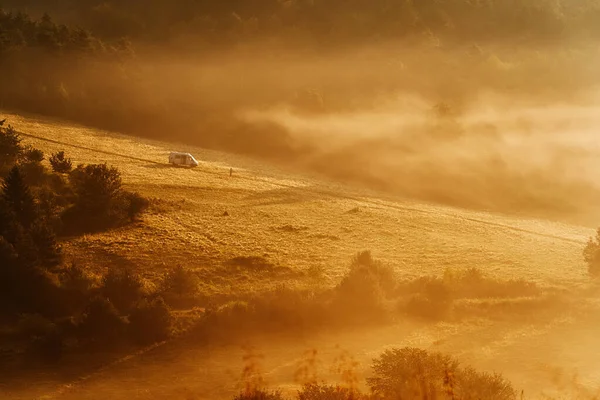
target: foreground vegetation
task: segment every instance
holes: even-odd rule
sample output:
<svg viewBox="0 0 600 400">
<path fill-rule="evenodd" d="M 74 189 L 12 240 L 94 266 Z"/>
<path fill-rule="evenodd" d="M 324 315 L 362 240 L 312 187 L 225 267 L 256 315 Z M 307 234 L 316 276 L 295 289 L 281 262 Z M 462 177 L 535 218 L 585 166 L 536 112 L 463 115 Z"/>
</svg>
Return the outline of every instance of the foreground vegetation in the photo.
<svg viewBox="0 0 600 400">
<path fill-rule="evenodd" d="M 421 349 L 407 347 L 387 350 L 373 361 L 371 378 L 367 378 L 368 393 L 361 391 L 358 387 L 358 382 L 351 359 L 336 366 L 344 383 L 332 385 L 317 381 L 315 368 L 302 369 L 303 385 L 294 398 L 301 400 L 376 400 L 409 399 L 414 400 L 437 399 L 455 399 L 476 400 L 480 399 L 499 400 L 512 400 L 517 398 L 516 390 L 512 386 L 501 374 L 482 373 L 467 366 L 461 366 L 457 360 L 440 353 L 431 353 Z M 236 400 L 281 400 L 288 398 L 279 392 L 266 389 L 257 366 L 250 364 L 245 367 L 243 378 L 245 387 L 241 393 L 233 398 Z"/>
</svg>

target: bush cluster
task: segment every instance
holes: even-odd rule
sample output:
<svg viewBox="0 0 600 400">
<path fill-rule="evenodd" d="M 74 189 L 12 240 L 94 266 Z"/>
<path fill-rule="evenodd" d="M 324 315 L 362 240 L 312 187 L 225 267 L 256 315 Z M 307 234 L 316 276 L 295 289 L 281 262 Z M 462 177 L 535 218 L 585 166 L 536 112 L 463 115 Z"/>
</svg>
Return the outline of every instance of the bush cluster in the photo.
<svg viewBox="0 0 600 400">
<path fill-rule="evenodd" d="M 100 286 L 80 267 L 74 264 L 66 266 L 59 237 L 65 233 L 82 232 L 125 224 L 138 217 L 148 204 L 147 200 L 136 194 L 122 190 L 119 171 L 104 164 L 80 166 L 71 171 L 71 162 L 62 152 L 52 155 L 50 161 L 54 171 L 50 172 L 43 166 L 44 154 L 40 150 L 22 146 L 20 137 L 16 131 L 2 122 L 0 126 L 1 181 L 0 190 L 0 318 L 10 320 L 22 315 L 30 315 L 19 324 L 23 336 L 31 341 L 36 353 L 48 360 L 55 360 L 62 350 L 62 337 L 80 333 L 80 338 L 113 339 L 121 335 L 124 322 L 137 342 L 147 342 L 164 337 L 169 328 L 168 308 L 157 299 L 144 303 L 139 278 L 134 274 L 113 268 L 103 278 Z M 66 318 L 79 320 L 76 330 L 70 323 L 61 325 L 55 322 Z M 149 321 L 156 321 L 157 330 L 148 329 Z"/>
<path fill-rule="evenodd" d="M 149 201 L 137 193 L 130 192 L 123 189 L 120 172 L 116 168 L 103 164 L 79 165 L 73 169 L 71 160 L 61 151 L 51 155 L 49 161 L 52 167 L 52 172 L 48 171 L 42 163 L 45 157 L 43 152 L 34 148 L 21 146 L 21 137 L 10 125 L 6 127 L 0 125 L 0 171 L 4 180 L 4 202 L 22 202 L 12 206 L 23 208 L 12 212 L 24 228 L 32 221 L 53 228 L 54 233 L 81 233 L 114 227 L 135 221 L 149 206 Z M 39 235 L 48 234 L 42 230 Z"/>
<path fill-rule="evenodd" d="M 422 349 L 406 348 L 387 350 L 378 358 L 373 361 L 373 377 L 366 379 L 373 394 L 382 399 L 413 398 L 419 399 L 434 398 L 441 398 L 450 393 L 456 398 L 469 399 L 511 400 L 516 398 L 516 393 L 511 384 L 499 374 L 480 373 L 469 367 L 460 367 L 459 362 L 451 357 L 440 353 L 430 353 Z"/>
<path fill-rule="evenodd" d="M 453 318 L 468 318 L 485 314 L 491 318 L 509 315 L 533 316 L 542 307 L 550 305 L 540 289 L 534 284 L 520 280 L 503 281 L 488 277 L 476 269 L 460 271 L 446 271 L 443 277 L 422 277 L 408 281 L 398 281 L 392 269 L 375 260 L 367 250 L 354 255 L 346 273 L 335 287 L 328 289 L 306 290 L 295 290 L 282 286 L 274 290 L 227 303 L 207 310 L 194 330 L 194 334 L 201 341 L 234 339 L 244 335 L 269 332 L 299 334 L 309 332 L 325 325 L 332 327 L 346 327 L 353 325 L 375 324 L 388 322 L 402 315 L 432 321 Z M 163 287 L 177 287 L 186 280 L 184 270 L 177 269 L 168 275 L 169 283 Z M 164 299 L 174 299 L 173 295 L 166 294 Z"/>
</svg>

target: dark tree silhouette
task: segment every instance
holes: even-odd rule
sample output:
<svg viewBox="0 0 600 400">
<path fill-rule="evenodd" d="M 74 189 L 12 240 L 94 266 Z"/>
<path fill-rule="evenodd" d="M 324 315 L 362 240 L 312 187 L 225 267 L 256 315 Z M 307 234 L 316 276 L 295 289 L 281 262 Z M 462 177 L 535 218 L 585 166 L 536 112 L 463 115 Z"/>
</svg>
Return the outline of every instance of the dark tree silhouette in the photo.
<svg viewBox="0 0 600 400">
<path fill-rule="evenodd" d="M 23 150 L 21 146 L 21 138 L 11 125 L 5 128 L 0 125 L 0 172 L 9 168 L 17 161 Z"/>
<path fill-rule="evenodd" d="M 124 312 L 129 310 L 142 296 L 142 283 L 138 275 L 137 275 L 127 268 L 113 268 L 103 277 L 101 292 L 117 309 Z"/>
<path fill-rule="evenodd" d="M 14 226 L 16 223 L 16 219 L 14 213 L 9 205 L 5 199 L 4 196 L 0 196 L 0 235 L 14 244 L 14 240 L 9 240 L 14 237 Z"/>
<path fill-rule="evenodd" d="M 77 197 L 76 206 L 83 212 L 94 214 L 100 216 L 106 216 L 114 203 L 118 198 L 122 190 L 122 183 L 119 171 L 116 168 L 107 166 L 107 164 L 95 164 L 86 166 L 80 165 L 70 173 L 71 181 Z"/>
<path fill-rule="evenodd" d="M 22 155 L 21 155 L 19 164 L 26 183 L 34 187 L 39 186 L 43 183 L 46 177 L 44 166 L 40 163 L 44 160 L 44 153 L 40 150 L 30 147 L 23 151 Z"/>
<path fill-rule="evenodd" d="M 117 311 L 110 301 L 105 298 L 97 297 L 90 301 L 84 312 L 80 326 L 81 333 L 86 336 L 103 341 L 111 341 L 118 337 L 124 328 L 124 322 L 120 319 Z"/>
<path fill-rule="evenodd" d="M 103 230 L 133 222 L 149 205 L 149 201 L 138 194 L 123 190 L 120 172 L 116 168 L 101 164 L 85 165 L 81 164 L 69 173 L 70 192 L 74 194 L 74 200 L 64 211 L 61 215 L 61 221 L 65 232 L 78 233 Z"/>
<path fill-rule="evenodd" d="M 63 174 L 68 173 L 72 170 L 72 160 L 66 157 L 64 151 L 59 152 L 55 153 L 50 157 L 49 161 L 54 172 Z"/>
<path fill-rule="evenodd" d="M 41 163 L 44 159 L 44 154 L 41 150 L 30 147 L 23 151 L 23 158 L 25 162 L 34 163 Z"/>
<path fill-rule="evenodd" d="M 18 166 L 14 166 L 6 177 L 2 186 L 2 196 L 8 207 L 14 214 L 18 222 L 25 228 L 29 228 L 34 220 L 37 218 L 37 208 L 29 187 L 25 182 Z"/>
<path fill-rule="evenodd" d="M 52 229 L 47 224 L 42 221 L 38 221 L 32 225 L 30 233 L 32 241 L 36 248 L 39 262 L 44 268 L 53 268 L 61 264 L 62 260 L 62 255 L 61 248 L 57 242 L 56 237 Z"/>
<path fill-rule="evenodd" d="M 6 276 L 5 272 L 7 268 L 14 264 L 18 256 L 13 245 L 2 236 L 0 236 L 0 281 L 6 282 Z"/>
<path fill-rule="evenodd" d="M 123 197 L 125 202 L 127 216 L 131 222 L 134 222 L 139 215 L 149 207 L 149 201 L 145 198 L 137 193 L 133 192 L 126 192 Z"/>
<path fill-rule="evenodd" d="M 171 317 L 169 309 L 162 298 L 159 297 L 153 300 L 142 300 L 132 311 L 129 317 L 130 325 L 130 331 L 134 340 L 141 344 L 148 344 L 163 340 L 169 336 L 171 327 Z"/>
</svg>

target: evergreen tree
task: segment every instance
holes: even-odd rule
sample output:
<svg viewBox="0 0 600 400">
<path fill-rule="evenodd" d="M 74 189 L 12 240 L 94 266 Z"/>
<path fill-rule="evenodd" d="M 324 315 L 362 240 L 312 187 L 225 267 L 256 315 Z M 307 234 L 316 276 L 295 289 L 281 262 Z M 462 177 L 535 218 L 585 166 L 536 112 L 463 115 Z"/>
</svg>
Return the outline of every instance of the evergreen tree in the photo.
<svg viewBox="0 0 600 400">
<path fill-rule="evenodd" d="M 9 172 L 8 176 L 6 177 L 2 186 L 2 196 L 8 207 L 14 214 L 18 222 L 25 228 L 29 228 L 37 216 L 36 204 L 29 188 L 25 182 L 19 168 L 15 165 Z"/>
<path fill-rule="evenodd" d="M 30 233 L 19 226 L 17 226 L 16 238 L 14 246 L 17 254 L 17 267 L 22 274 L 37 269 L 40 265 L 38 250 Z"/>
<path fill-rule="evenodd" d="M 13 294 L 17 261 L 18 256 L 13 245 L 6 240 L 3 236 L 0 236 L 0 312 L 4 311 L 12 306 Z"/>
<path fill-rule="evenodd" d="M 70 172 L 72 169 L 72 161 L 66 157 L 64 151 L 59 152 L 55 153 L 50 157 L 49 161 L 51 165 L 54 172 L 62 174 Z"/>
<path fill-rule="evenodd" d="M 36 221 L 31 228 L 30 234 L 32 241 L 36 248 L 39 265 L 45 268 L 53 268 L 59 265 L 62 260 L 62 255 L 61 248 L 57 242 L 56 237 L 52 229 L 47 224 L 42 221 Z"/>
<path fill-rule="evenodd" d="M 0 172 L 6 171 L 9 168 L 17 161 L 23 150 L 21 146 L 21 138 L 11 125 L 6 128 L 3 127 L 5 120 L 0 122 Z"/>
<path fill-rule="evenodd" d="M 44 160 L 44 153 L 40 150 L 30 147 L 24 150 L 20 158 L 19 167 L 20 165 L 21 172 L 25 180 L 26 184 L 36 187 L 41 185 L 46 178 L 44 166 L 40 163 Z"/>
<path fill-rule="evenodd" d="M 0 236 L 0 288 L 3 288 L 4 284 L 8 281 L 7 273 L 14 265 L 17 258 L 16 252 L 12 244 L 7 241 L 3 236 Z"/>
<path fill-rule="evenodd" d="M 0 237 L 3 237 L 11 243 L 14 242 L 8 239 L 13 236 L 15 220 L 14 214 L 5 200 L 3 196 L 0 196 Z"/>
</svg>

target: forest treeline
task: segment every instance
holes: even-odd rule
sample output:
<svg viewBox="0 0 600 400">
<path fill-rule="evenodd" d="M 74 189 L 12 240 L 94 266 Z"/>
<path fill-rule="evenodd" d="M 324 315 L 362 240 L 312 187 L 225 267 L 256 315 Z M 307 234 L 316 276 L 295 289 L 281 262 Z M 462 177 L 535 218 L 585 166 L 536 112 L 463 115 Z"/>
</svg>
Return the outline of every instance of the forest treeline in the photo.
<svg viewBox="0 0 600 400">
<path fill-rule="evenodd" d="M 111 39 L 101 38 L 79 24 L 69 25 L 58 22 L 46 12 L 37 19 L 22 11 L 5 11 L 0 8 L 0 75 L 11 78 L 2 80 L 0 88 L 0 109 L 34 113 L 62 118 L 102 128 L 146 136 L 178 138 L 186 135 L 187 140 L 209 147 L 223 147 L 222 143 L 229 143 L 229 150 L 246 150 L 248 146 L 269 151 L 273 148 L 286 152 L 285 136 L 269 131 L 261 133 L 265 141 L 257 144 L 255 135 L 249 134 L 244 137 L 240 132 L 249 133 L 244 124 L 232 121 L 229 107 L 217 102 L 215 94 L 194 89 L 179 76 L 171 76 L 150 63 L 147 57 L 142 61 L 136 57 L 135 46 L 126 38 Z M 199 133 L 199 128 L 210 133 Z"/>
<path fill-rule="evenodd" d="M 3 79 L 0 89 L 0 108 L 37 113 L 74 119 L 84 122 L 92 122 L 91 116 L 102 115 L 103 110 L 110 101 L 113 109 L 115 99 L 101 95 L 115 89 L 117 85 L 125 88 L 126 77 L 121 68 L 125 60 L 131 57 L 132 51 L 128 42 L 124 40 L 105 42 L 92 35 L 88 29 L 56 23 L 47 13 L 37 20 L 22 12 L 8 12 L 0 10 L 0 74 L 9 79 Z"/>
<path fill-rule="evenodd" d="M 65 21 L 83 26 L 104 38 L 130 37 L 154 43 L 164 43 L 184 39 L 187 43 L 222 44 L 258 37 L 303 38 L 322 44 L 334 44 L 364 42 L 386 38 L 398 39 L 428 32 L 453 40 L 468 41 L 541 39 L 545 40 L 578 36 L 599 36 L 600 27 L 597 23 L 600 16 L 600 5 L 592 0 L 571 1 L 559 0 L 544 0 L 532 2 L 508 0 L 454 0 L 441 2 L 433 0 L 371 0 L 273 0 L 247 1 L 181 0 L 177 1 L 155 0 L 150 2 L 89 0 L 85 1 L 61 0 L 50 3 L 40 0 L 4 0 L 4 7 L 25 10 L 38 14 L 48 12 Z"/>
<path fill-rule="evenodd" d="M 530 95 L 551 90 L 560 93 L 590 87 L 590 80 L 597 76 L 593 61 L 597 54 L 581 54 L 568 43 L 595 43 L 600 33 L 600 7 L 594 1 L 562 2 L 558 0 L 519 3 L 511 0 L 395 1 L 288 0 L 224 1 L 195 0 L 138 2 L 134 1 L 22 1 L 0 0 L 0 76 L 5 77 L 0 88 L 0 109 L 43 114 L 129 134 L 188 142 L 199 146 L 286 160 L 311 151 L 315 145 L 296 138 L 276 123 L 239 120 L 238 110 L 262 108 L 298 101 L 302 109 L 306 91 L 316 89 L 317 95 L 309 98 L 308 108 L 332 111 L 366 106 L 397 92 L 416 93 L 435 103 L 448 94 L 469 97 L 475 90 L 490 89 Z M 371 49 L 374 53 L 337 56 L 338 52 Z M 536 50 L 552 47 L 548 54 Z M 392 48 L 377 49 L 392 42 Z"/>
</svg>

